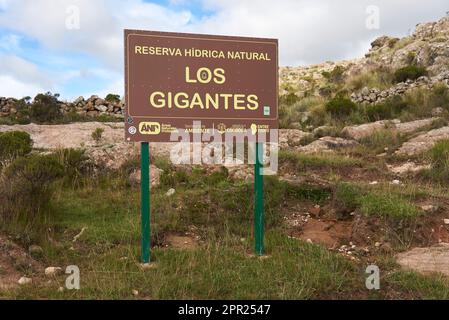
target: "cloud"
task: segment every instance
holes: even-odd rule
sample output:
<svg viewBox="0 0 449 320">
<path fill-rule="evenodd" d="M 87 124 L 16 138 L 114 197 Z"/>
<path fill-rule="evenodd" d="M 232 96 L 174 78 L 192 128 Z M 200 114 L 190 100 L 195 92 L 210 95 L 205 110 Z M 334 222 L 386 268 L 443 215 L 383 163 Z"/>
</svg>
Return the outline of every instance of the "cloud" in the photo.
<svg viewBox="0 0 449 320">
<path fill-rule="evenodd" d="M 34 97 L 38 93 L 47 92 L 44 88 L 37 85 L 24 82 L 22 82 L 8 75 L 0 75 L 0 86 L 2 89 L 2 96 L 4 92 L 4 96 L 10 97 L 23 98 L 21 97 L 29 96 Z"/>
<path fill-rule="evenodd" d="M 372 40 L 381 35 L 403 36 L 409 33 L 418 22 L 433 21 L 444 15 L 448 9 L 447 0 L 397 0 L 393 1 L 381 0 L 259 0 L 197 0 L 190 2 L 183 0 L 169 0 L 166 6 L 142 0 L 43 0 L 36 1 L 24 0 L 0 0 L 0 31 L 6 32 L 0 50 L 12 55 L 19 50 L 21 37 L 35 41 L 43 52 L 51 55 L 42 54 L 42 63 L 48 68 L 57 57 L 82 57 L 66 67 L 69 75 L 58 75 L 56 82 L 52 81 L 51 71 L 38 74 L 39 69 L 22 61 L 13 61 L 12 57 L 1 65 L 0 75 L 12 77 L 21 83 L 30 83 L 40 87 L 63 87 L 65 83 L 71 83 L 66 78 L 78 78 L 93 82 L 102 79 L 104 90 L 118 88 L 123 70 L 123 29 L 127 28 L 166 31 L 249 36 L 278 38 L 280 45 L 280 65 L 300 65 L 360 57 L 367 51 Z M 367 13 L 366 8 L 371 5 L 377 6 L 380 11 L 379 29 L 370 30 L 366 26 Z M 66 26 L 79 11 L 79 29 Z M 99 76 L 91 68 L 111 71 L 110 78 Z M 15 72 L 11 64 L 11 60 L 17 68 Z M 34 57 L 35 64 L 41 65 L 38 60 Z M 29 60 L 23 54 L 20 59 Z M 69 10 L 73 5 L 77 10 Z M 97 82 L 91 86 L 97 88 Z"/>
<path fill-rule="evenodd" d="M 10 55 L 0 55 L 0 70 L 2 70 L 2 75 L 9 75 L 14 77 L 21 82 L 34 83 L 49 87 L 53 86 L 53 82 L 50 77 L 46 75 L 35 65 L 27 61 L 16 56 Z"/>
</svg>

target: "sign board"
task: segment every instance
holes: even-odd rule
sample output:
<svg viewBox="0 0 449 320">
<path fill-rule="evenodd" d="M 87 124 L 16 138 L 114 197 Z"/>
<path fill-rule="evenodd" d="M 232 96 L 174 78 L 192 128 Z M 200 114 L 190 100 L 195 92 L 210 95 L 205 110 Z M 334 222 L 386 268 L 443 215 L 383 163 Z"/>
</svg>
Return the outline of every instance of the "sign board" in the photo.
<svg viewBox="0 0 449 320">
<path fill-rule="evenodd" d="M 243 131 L 264 132 L 278 128 L 278 40 L 271 39 L 219 36 L 125 30 L 125 88 L 126 104 L 125 125 L 127 141 L 152 142 L 169 142 L 171 133 L 182 131 L 192 134 L 194 121 L 201 121 L 201 132 L 211 134 Z"/>
</svg>

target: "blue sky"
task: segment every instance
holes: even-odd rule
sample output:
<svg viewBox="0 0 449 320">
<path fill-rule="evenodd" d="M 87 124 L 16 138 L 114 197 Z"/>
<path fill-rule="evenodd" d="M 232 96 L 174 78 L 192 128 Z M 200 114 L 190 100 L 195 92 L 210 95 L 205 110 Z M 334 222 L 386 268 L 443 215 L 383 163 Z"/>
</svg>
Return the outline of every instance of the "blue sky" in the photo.
<svg viewBox="0 0 449 320">
<path fill-rule="evenodd" d="M 447 0 L 325 0 L 130 0 L 0 0 L 0 96 L 33 96 L 39 92 L 52 91 L 67 99 L 96 94 L 103 96 L 110 92 L 123 94 L 123 52 L 122 33 L 124 28 L 134 28 L 152 30 L 266 37 L 278 38 L 280 43 L 280 65 L 301 65 L 317 63 L 328 60 L 339 60 L 361 57 L 369 48 L 370 41 L 383 34 L 398 36 L 404 36 L 411 32 L 417 23 L 435 20 L 444 16 L 449 9 Z M 368 28 L 366 22 L 372 13 L 368 8 L 374 5 L 378 10 L 378 27 Z"/>
</svg>

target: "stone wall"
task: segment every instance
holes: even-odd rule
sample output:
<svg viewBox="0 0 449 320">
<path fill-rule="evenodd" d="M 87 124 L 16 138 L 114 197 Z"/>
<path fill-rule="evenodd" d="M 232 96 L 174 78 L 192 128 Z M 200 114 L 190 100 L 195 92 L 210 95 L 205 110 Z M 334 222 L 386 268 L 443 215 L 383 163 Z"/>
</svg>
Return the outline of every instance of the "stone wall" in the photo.
<svg viewBox="0 0 449 320">
<path fill-rule="evenodd" d="M 370 88 L 364 87 L 361 91 L 353 93 L 351 96 L 351 100 L 356 103 L 374 104 L 382 102 L 389 98 L 403 94 L 410 90 L 417 88 L 423 88 L 432 89 L 435 85 L 440 83 L 444 83 L 449 86 L 449 72 L 447 72 L 431 78 L 425 76 L 421 77 L 414 81 L 408 80 L 408 81 L 399 83 L 388 89 L 383 91 L 375 88 Z"/>
<path fill-rule="evenodd" d="M 124 109 L 125 105 L 124 101 L 111 102 L 94 95 L 87 99 L 80 97 L 72 102 L 58 101 L 58 105 L 61 112 L 63 114 L 74 112 L 82 116 L 95 117 L 102 115 L 106 115 L 121 119 L 124 117 Z M 17 113 L 18 100 L 14 98 L 10 98 L 0 97 L 0 117 L 6 117 Z M 27 101 L 26 106 L 30 108 L 31 103 Z"/>
</svg>

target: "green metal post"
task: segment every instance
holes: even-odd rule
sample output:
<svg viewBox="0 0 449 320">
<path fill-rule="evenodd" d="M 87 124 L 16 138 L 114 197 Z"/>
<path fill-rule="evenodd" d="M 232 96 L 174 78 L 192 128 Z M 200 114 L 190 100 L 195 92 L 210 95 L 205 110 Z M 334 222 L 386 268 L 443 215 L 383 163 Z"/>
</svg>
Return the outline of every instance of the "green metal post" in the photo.
<svg viewBox="0 0 449 320">
<path fill-rule="evenodd" d="M 256 142 L 256 156 L 254 177 L 255 181 L 254 188 L 255 195 L 254 212 L 254 222 L 255 244 L 255 249 L 256 255 L 260 256 L 264 254 L 264 212 L 263 179 L 263 175 L 261 174 L 263 154 L 263 144 Z"/>
<path fill-rule="evenodd" d="M 147 142 L 142 142 L 141 145 L 141 233 L 142 237 L 141 242 L 141 255 L 142 263 L 150 263 L 150 239 L 151 235 L 150 228 L 150 169 L 149 158 L 150 160 L 149 143 Z"/>
</svg>

